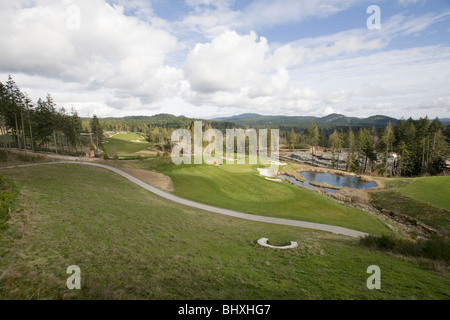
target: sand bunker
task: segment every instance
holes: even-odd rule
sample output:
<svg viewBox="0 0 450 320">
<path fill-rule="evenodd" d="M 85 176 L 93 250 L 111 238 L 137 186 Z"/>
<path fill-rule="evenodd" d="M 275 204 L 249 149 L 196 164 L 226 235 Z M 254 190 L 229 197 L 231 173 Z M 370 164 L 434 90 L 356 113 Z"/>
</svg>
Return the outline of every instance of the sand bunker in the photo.
<svg viewBox="0 0 450 320">
<path fill-rule="evenodd" d="M 280 179 L 273 179 L 266 177 L 265 179 L 270 181 L 277 182 L 284 182 Z"/>
<path fill-rule="evenodd" d="M 260 175 L 265 177 L 272 178 L 276 176 L 276 173 L 272 172 L 268 169 L 264 168 L 260 168 L 256 169 L 258 170 Z"/>
</svg>

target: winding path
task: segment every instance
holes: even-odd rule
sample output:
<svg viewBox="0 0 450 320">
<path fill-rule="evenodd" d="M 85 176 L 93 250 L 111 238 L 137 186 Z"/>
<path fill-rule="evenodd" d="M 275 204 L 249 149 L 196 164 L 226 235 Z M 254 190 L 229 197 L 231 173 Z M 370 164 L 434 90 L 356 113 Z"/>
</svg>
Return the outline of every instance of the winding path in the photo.
<svg viewBox="0 0 450 320">
<path fill-rule="evenodd" d="M 58 164 L 73 164 L 94 166 L 109 170 L 118 174 L 145 189 L 165 199 L 179 204 L 197 209 L 228 216 L 247 220 L 274 224 L 297 227 L 317 230 L 329 232 L 336 234 L 344 235 L 356 238 L 363 237 L 369 234 L 366 233 L 341 227 L 301 221 L 248 214 L 227 209 L 216 207 L 185 199 L 163 191 L 142 181 L 135 177 L 119 169 L 105 165 L 90 162 L 74 161 L 58 161 L 57 162 L 30 164 L 0 168 L 0 170 L 41 165 Z"/>
</svg>

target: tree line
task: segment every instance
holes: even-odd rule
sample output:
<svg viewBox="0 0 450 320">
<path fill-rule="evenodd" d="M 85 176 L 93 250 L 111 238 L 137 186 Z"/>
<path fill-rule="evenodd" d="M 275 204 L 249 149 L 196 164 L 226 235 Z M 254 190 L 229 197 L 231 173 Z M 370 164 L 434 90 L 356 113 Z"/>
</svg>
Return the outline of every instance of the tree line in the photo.
<svg viewBox="0 0 450 320">
<path fill-rule="evenodd" d="M 0 82 L 0 133 L 4 150 L 7 151 L 13 148 L 17 148 L 21 151 L 25 150 L 38 151 L 49 151 L 57 153 L 74 154 L 80 154 L 83 149 L 84 145 L 82 137 L 82 120 L 73 108 L 68 112 L 63 108 L 58 109 L 51 95 L 48 93 L 45 99 L 39 98 L 35 104 L 25 92 L 21 91 L 10 75 L 5 83 Z M 98 120 L 93 128 L 92 127 L 97 146 L 101 143 L 102 134 Z M 91 135 L 91 142 L 94 143 Z"/>
<path fill-rule="evenodd" d="M 450 156 L 449 142 L 450 138 L 450 127 L 445 128 L 438 118 L 431 120 L 426 117 L 415 121 L 411 117 L 407 120 L 402 119 L 394 126 L 389 122 L 385 128 L 361 128 L 355 133 L 350 126 L 345 131 L 341 128 L 328 135 L 324 134 L 313 120 L 305 131 L 298 133 L 293 129 L 285 138 L 285 143 L 293 150 L 297 147 L 311 147 L 311 161 L 314 162 L 317 145 L 327 149 L 332 153 L 331 167 L 356 173 L 364 173 L 369 172 L 393 176 L 405 176 L 434 175 L 442 173 L 445 169 L 447 160 Z M 346 160 L 340 157 L 345 150 Z M 340 165 L 341 161 L 345 161 L 345 166 Z"/>
</svg>

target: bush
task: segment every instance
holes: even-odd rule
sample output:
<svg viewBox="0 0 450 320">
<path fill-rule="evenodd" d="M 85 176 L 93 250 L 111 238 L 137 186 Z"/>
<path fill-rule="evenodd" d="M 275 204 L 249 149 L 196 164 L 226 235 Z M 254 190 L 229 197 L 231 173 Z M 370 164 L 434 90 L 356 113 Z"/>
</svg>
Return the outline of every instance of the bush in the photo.
<svg viewBox="0 0 450 320">
<path fill-rule="evenodd" d="M 375 248 L 377 248 L 385 250 L 390 250 L 394 248 L 396 244 L 396 243 L 395 239 L 391 236 L 386 235 L 378 236 L 376 236 L 370 235 L 360 239 L 360 242 L 364 245 L 368 247 Z"/>
<path fill-rule="evenodd" d="M 449 239 L 439 238 L 434 238 L 424 243 L 422 250 L 424 252 L 425 256 L 431 259 L 439 259 L 443 260 L 447 262 L 450 262 L 450 241 L 447 240 Z"/>
<path fill-rule="evenodd" d="M 6 162 L 8 159 L 8 157 L 6 152 L 2 150 L 0 150 L 0 162 Z"/>
<path fill-rule="evenodd" d="M 435 260 L 442 260 L 448 263 L 450 262 L 450 243 L 449 239 L 441 237 L 437 237 L 426 240 L 421 239 L 416 241 L 405 239 L 397 238 L 393 236 L 381 235 L 383 236 L 374 236 L 370 235 L 360 239 L 361 244 L 368 247 L 405 255 L 415 257 L 423 257 Z"/>
<path fill-rule="evenodd" d="M 32 155 L 19 153 L 18 155 L 17 153 L 17 159 L 21 160 L 19 161 L 27 162 L 31 162 L 36 161 L 36 157 Z"/>
</svg>

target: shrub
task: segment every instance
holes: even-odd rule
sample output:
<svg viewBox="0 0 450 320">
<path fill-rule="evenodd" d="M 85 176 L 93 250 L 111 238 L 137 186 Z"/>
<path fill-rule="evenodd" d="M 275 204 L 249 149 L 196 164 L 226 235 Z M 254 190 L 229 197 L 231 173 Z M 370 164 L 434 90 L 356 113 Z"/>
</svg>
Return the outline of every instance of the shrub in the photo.
<svg viewBox="0 0 450 320">
<path fill-rule="evenodd" d="M 8 159 L 8 157 L 6 152 L 2 150 L 0 150 L 0 162 L 6 162 Z"/>
<path fill-rule="evenodd" d="M 431 259 L 441 259 L 447 262 L 450 262 L 450 242 L 448 239 L 442 238 L 433 238 L 433 239 L 426 241 L 422 241 L 424 242 L 422 250 L 424 252 L 425 256 Z"/>
<path fill-rule="evenodd" d="M 395 241 L 393 237 L 391 236 L 386 235 L 378 236 L 369 235 L 365 237 L 360 239 L 360 242 L 364 245 L 373 248 L 377 248 L 386 250 L 390 250 L 394 248 L 395 246 Z"/>
<path fill-rule="evenodd" d="M 441 237 L 437 237 L 426 240 L 421 239 L 416 241 L 409 240 L 386 235 L 376 236 L 369 235 L 360 239 L 361 244 L 368 247 L 405 255 L 415 257 L 423 257 L 435 260 L 442 260 L 448 263 L 450 262 L 450 243 L 449 239 Z"/>
<path fill-rule="evenodd" d="M 33 155 L 18 153 L 20 154 L 17 154 L 17 159 L 21 160 L 19 161 L 28 162 L 32 162 L 36 160 L 36 156 L 35 158 Z"/>
</svg>

